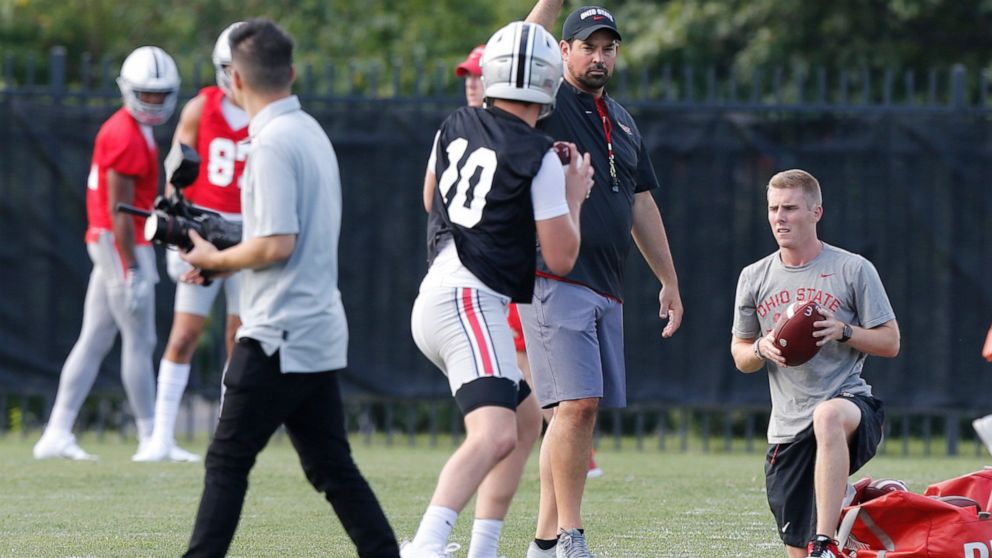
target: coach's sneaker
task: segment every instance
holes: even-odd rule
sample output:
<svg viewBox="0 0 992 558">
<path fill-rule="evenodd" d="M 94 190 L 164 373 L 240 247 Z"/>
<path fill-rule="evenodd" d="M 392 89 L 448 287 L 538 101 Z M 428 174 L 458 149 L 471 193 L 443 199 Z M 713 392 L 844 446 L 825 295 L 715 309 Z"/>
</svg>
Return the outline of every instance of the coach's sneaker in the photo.
<svg viewBox="0 0 992 558">
<path fill-rule="evenodd" d="M 541 549 L 535 541 L 531 541 L 528 547 L 526 558 L 556 558 L 556 545 L 548 549 Z"/>
<path fill-rule="evenodd" d="M 807 546 L 808 558 L 843 558 L 844 556 L 841 552 L 838 547 L 837 541 L 825 535 L 819 534 L 810 541 Z"/>
<path fill-rule="evenodd" d="M 556 558 L 596 558 L 589 550 L 583 533 L 576 529 L 560 529 L 559 533 L 558 542 L 556 546 Z"/>
<path fill-rule="evenodd" d="M 404 541 L 400 547 L 400 558 L 453 558 L 452 553 L 460 549 L 460 545 L 456 543 L 449 543 L 445 548 L 427 548 L 419 546 L 415 546 L 412 541 Z"/>
<path fill-rule="evenodd" d="M 989 452 L 992 453 L 992 415 L 989 415 L 976 419 L 971 423 L 976 433 Z"/>
<path fill-rule="evenodd" d="M 91 461 L 98 460 L 96 456 L 85 451 L 79 447 L 74 436 L 70 433 L 57 433 L 46 431 L 33 448 L 33 457 L 40 460 L 57 458 L 81 461 Z"/>
</svg>

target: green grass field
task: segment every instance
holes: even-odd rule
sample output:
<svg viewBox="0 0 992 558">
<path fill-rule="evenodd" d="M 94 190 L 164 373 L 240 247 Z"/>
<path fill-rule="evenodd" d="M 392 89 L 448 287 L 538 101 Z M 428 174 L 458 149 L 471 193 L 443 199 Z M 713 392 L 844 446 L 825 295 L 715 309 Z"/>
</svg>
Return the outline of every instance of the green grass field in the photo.
<svg viewBox="0 0 992 558">
<path fill-rule="evenodd" d="M 103 442 L 84 434 L 79 443 L 102 458 L 97 462 L 34 461 L 29 454 L 37 433 L 25 439 L 16 434 L 0 438 L 0 557 L 173 557 L 181 555 L 190 533 L 202 485 L 202 464 L 131 464 L 135 444 L 110 435 Z M 763 495 L 762 454 L 615 450 L 610 442 L 597 454 L 606 476 L 588 482 L 583 514 L 591 546 L 600 558 L 669 557 L 784 557 Z M 253 473 L 241 523 L 229 555 L 244 557 L 354 557 L 354 550 L 326 502 L 306 483 L 288 439 L 277 436 L 261 455 Z M 354 440 L 357 461 L 379 497 L 399 539 L 411 537 L 430 496 L 437 473 L 453 448 L 447 439 L 432 448 L 422 439 L 416 448 L 400 443 L 388 448 L 380 438 L 368 446 Z M 928 484 L 980 468 L 989 461 L 983 458 L 897 457 L 877 457 L 862 473 L 905 480 L 915 492 Z M 507 558 L 522 557 L 533 533 L 538 489 L 535 453 L 505 525 L 500 550 Z M 452 538 L 464 546 L 455 556 L 465 557 L 471 522 L 470 508 L 460 518 Z M 187 446 L 194 451 L 204 452 L 206 440 Z"/>
</svg>

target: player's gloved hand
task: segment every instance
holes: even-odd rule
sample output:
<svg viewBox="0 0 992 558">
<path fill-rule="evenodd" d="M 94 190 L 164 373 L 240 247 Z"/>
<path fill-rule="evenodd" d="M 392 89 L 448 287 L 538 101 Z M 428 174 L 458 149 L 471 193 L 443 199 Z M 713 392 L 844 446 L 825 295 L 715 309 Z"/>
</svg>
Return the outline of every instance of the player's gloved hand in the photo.
<svg viewBox="0 0 992 558">
<path fill-rule="evenodd" d="M 151 293 L 151 285 L 147 278 L 141 271 L 139 267 L 129 267 L 125 283 L 125 299 L 127 311 L 133 315 L 146 305 Z"/>
</svg>

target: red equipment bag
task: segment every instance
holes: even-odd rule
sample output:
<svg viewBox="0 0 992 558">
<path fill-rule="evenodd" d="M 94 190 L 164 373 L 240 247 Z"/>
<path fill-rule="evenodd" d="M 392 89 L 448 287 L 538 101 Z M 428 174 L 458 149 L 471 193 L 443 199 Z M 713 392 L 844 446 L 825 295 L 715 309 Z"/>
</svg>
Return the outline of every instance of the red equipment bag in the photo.
<svg viewBox="0 0 992 558">
<path fill-rule="evenodd" d="M 992 475 L 989 470 L 975 473 L 934 485 L 926 489 L 928 493 L 940 491 L 939 495 L 928 496 L 907 492 L 895 491 L 844 510 L 838 534 L 839 545 L 850 558 L 992 558 L 992 520 L 983 505 L 992 493 Z M 959 483 L 950 486 L 971 486 L 969 494 L 945 492 L 942 487 L 951 483 Z M 978 477 L 968 481 L 962 480 L 968 477 Z"/>
<path fill-rule="evenodd" d="M 930 496 L 963 496 L 976 501 L 981 505 L 982 511 L 992 511 L 992 469 L 986 468 L 985 469 L 934 484 L 929 486 L 923 494 Z"/>
</svg>

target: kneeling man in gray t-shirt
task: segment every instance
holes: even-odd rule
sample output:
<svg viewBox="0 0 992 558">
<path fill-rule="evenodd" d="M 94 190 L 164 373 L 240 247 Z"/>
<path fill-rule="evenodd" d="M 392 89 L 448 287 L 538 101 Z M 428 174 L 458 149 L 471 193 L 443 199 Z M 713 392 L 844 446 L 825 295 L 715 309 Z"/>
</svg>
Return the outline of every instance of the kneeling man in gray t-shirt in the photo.
<svg viewBox="0 0 992 558">
<path fill-rule="evenodd" d="M 884 414 L 881 401 L 872 396 L 871 387 L 860 377 L 867 355 L 895 357 L 900 349 L 900 336 L 895 316 L 875 267 L 865 258 L 819 241 L 816 226 L 824 214 L 819 181 L 803 170 L 787 170 L 773 176 L 767 187 L 769 225 L 780 250 L 746 267 L 740 275 L 736 296 L 731 348 L 736 367 L 745 374 L 761 370 L 767 363 L 772 409 L 768 431 L 769 448 L 765 464 L 767 497 L 790 558 L 841 556 L 834 537 L 848 477 L 872 458 L 881 439 Z M 824 319 L 814 323 L 820 351 L 805 364 L 787 368 L 782 352 L 775 346 L 773 330 L 790 305 L 815 300 Z"/>
</svg>

